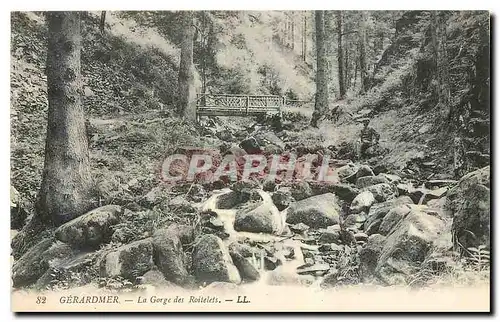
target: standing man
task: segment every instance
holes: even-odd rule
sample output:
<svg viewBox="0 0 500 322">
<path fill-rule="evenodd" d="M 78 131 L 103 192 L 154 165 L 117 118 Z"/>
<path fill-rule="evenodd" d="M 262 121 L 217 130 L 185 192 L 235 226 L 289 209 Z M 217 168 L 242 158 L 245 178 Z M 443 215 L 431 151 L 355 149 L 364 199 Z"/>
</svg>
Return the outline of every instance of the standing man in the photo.
<svg viewBox="0 0 500 322">
<path fill-rule="evenodd" d="M 371 127 L 369 127 L 370 119 L 368 118 L 363 118 L 359 120 L 359 121 L 363 123 L 363 128 L 361 131 L 360 136 L 361 142 L 360 147 L 359 156 L 361 159 L 365 157 L 367 149 L 368 149 L 378 144 L 380 137 L 380 135 Z"/>
</svg>

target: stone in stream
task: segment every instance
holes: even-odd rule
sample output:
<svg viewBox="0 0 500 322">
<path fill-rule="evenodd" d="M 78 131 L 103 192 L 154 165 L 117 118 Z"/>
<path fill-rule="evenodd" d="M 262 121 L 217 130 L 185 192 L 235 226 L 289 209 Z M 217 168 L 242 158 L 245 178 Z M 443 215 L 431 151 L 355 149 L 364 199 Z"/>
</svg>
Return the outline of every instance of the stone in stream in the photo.
<svg viewBox="0 0 500 322">
<path fill-rule="evenodd" d="M 207 283 L 216 282 L 228 282 L 238 284 L 241 282 L 241 278 L 237 268 L 234 265 L 232 259 L 224 245 L 221 239 L 214 235 L 209 234 L 201 237 L 195 245 L 192 255 L 192 266 L 194 274 L 198 281 Z"/>
<path fill-rule="evenodd" d="M 257 141 L 254 137 L 249 137 L 240 142 L 239 147 L 243 149 L 246 153 L 251 154 L 257 154 L 261 152 L 261 147 Z"/>
<path fill-rule="evenodd" d="M 352 163 L 350 163 L 337 169 L 337 173 L 340 181 L 342 183 L 354 183 L 356 179 L 356 175 L 360 167 Z"/>
<path fill-rule="evenodd" d="M 276 183 L 274 179 L 266 179 L 263 183 L 263 190 L 269 192 L 274 192 L 276 188 Z"/>
<path fill-rule="evenodd" d="M 182 285 L 190 284 L 193 282 L 191 277 L 187 270 L 187 259 L 183 251 L 181 240 L 176 229 L 177 225 L 175 224 L 171 227 L 160 229 L 154 233 L 152 241 L 154 257 L 154 261 L 160 271 L 162 272 L 166 279 L 177 284 Z"/>
<path fill-rule="evenodd" d="M 287 208 L 295 200 L 292 196 L 291 192 L 288 190 L 279 190 L 272 194 L 272 200 L 275 205 L 278 209 L 280 211 L 281 211 Z"/>
<path fill-rule="evenodd" d="M 433 180 L 429 180 L 424 183 L 425 187 L 429 189 L 446 187 L 455 185 L 459 182 L 457 180 L 443 179 L 437 179 Z"/>
<path fill-rule="evenodd" d="M 330 265 L 325 263 L 321 264 L 322 263 L 318 263 L 311 266 L 297 268 L 297 273 L 300 274 L 314 274 L 318 272 L 325 273 L 330 270 Z"/>
<path fill-rule="evenodd" d="M 348 215 L 344 221 L 344 226 L 347 227 L 355 227 L 358 229 L 360 229 L 363 225 L 366 220 L 366 213 L 364 212 L 362 212 L 358 214 L 350 214 L 349 217 Z"/>
<path fill-rule="evenodd" d="M 360 189 L 364 189 L 370 186 L 371 186 L 382 183 L 389 183 L 389 181 L 386 177 L 381 175 L 376 175 L 378 176 L 369 176 L 359 177 L 356 182 L 356 186 Z"/>
<path fill-rule="evenodd" d="M 325 227 L 339 223 L 339 214 L 340 208 L 338 204 L 335 195 L 330 193 L 315 196 L 292 203 L 288 209 L 287 214 L 286 222 L 290 224 L 304 223 L 305 224 L 312 228 L 320 228 Z"/>
<path fill-rule="evenodd" d="M 338 183 L 324 182 L 310 182 L 309 184 L 312 190 L 314 195 L 329 193 L 334 193 L 339 199 L 349 203 L 358 195 L 360 191 L 355 187 L 349 184 Z"/>
<path fill-rule="evenodd" d="M 301 200 L 311 197 L 313 194 L 313 192 L 309 185 L 306 181 L 300 181 L 294 183 L 291 188 L 291 193 L 293 198 L 298 201 Z"/>
<path fill-rule="evenodd" d="M 429 201 L 434 199 L 438 199 L 444 196 L 448 190 L 448 188 L 447 187 L 443 187 L 433 190 L 432 190 L 425 188 L 418 188 L 411 191 L 408 194 L 415 204 L 425 204 Z"/>
<path fill-rule="evenodd" d="M 322 244 L 339 243 L 340 241 L 340 229 L 339 231 L 327 229 L 323 230 L 321 230 L 321 234 L 318 240 L 318 242 Z"/>
<path fill-rule="evenodd" d="M 273 270 L 275 269 L 282 264 L 281 260 L 278 258 L 274 256 L 265 256 L 264 259 L 264 266 L 266 270 Z"/>
<path fill-rule="evenodd" d="M 375 203 L 375 198 L 372 192 L 368 191 L 364 191 L 357 196 L 355 197 L 350 206 L 350 213 L 353 214 L 357 214 L 362 212 L 365 211 L 367 212 L 371 206 Z"/>
<path fill-rule="evenodd" d="M 234 252 L 230 252 L 230 255 L 232 259 L 234 264 L 238 270 L 241 277 L 243 281 L 249 281 L 249 282 L 258 280 L 260 278 L 260 274 L 257 270 L 250 262 L 250 261 L 238 253 Z"/>
<path fill-rule="evenodd" d="M 247 189 L 239 191 L 231 191 L 227 193 L 219 195 L 216 200 L 216 209 L 232 209 L 242 204 L 246 203 L 250 201 L 257 201 L 262 200 L 262 198 L 256 189 Z"/>
<path fill-rule="evenodd" d="M 376 201 L 379 202 L 383 202 L 392 199 L 396 198 L 398 193 L 396 188 L 394 186 L 387 183 L 380 183 L 365 188 L 362 190 L 366 191 L 370 191 L 373 195 Z"/>
<path fill-rule="evenodd" d="M 301 234 L 308 230 L 310 227 L 307 225 L 303 223 L 300 223 L 290 226 L 289 227 L 292 232 Z"/>
<path fill-rule="evenodd" d="M 46 272 L 49 267 L 48 261 L 44 254 L 44 252 L 52 246 L 54 242 L 54 238 L 46 238 L 38 243 L 29 250 L 19 259 L 15 262 L 12 268 L 12 277 L 13 287 L 21 287 L 30 285 L 34 283 Z"/>
<path fill-rule="evenodd" d="M 147 239 L 139 240 L 115 249 L 104 256 L 99 265 L 100 267 L 100 273 L 102 277 L 122 277 L 130 280 L 131 281 L 135 281 L 137 277 L 141 276 L 152 268 L 154 264 L 153 257 L 152 237 Z"/>
<path fill-rule="evenodd" d="M 257 233 L 280 233 L 283 229 L 283 222 L 282 217 L 279 211 L 269 198 L 264 201 L 259 203 L 251 204 L 239 210 L 235 215 L 234 228 L 237 231 L 243 231 Z"/>
<path fill-rule="evenodd" d="M 373 176 L 375 175 L 372 170 L 368 165 L 361 165 L 358 170 L 356 174 L 356 178 L 364 177 L 369 176 Z"/>
<path fill-rule="evenodd" d="M 105 243 L 110 241 L 114 231 L 113 226 L 120 222 L 120 218 L 123 213 L 123 208 L 117 205 L 107 205 L 95 209 L 84 214 L 83 215 L 68 222 L 59 227 L 55 232 L 56 239 L 69 244 L 77 248 L 96 248 Z"/>
</svg>

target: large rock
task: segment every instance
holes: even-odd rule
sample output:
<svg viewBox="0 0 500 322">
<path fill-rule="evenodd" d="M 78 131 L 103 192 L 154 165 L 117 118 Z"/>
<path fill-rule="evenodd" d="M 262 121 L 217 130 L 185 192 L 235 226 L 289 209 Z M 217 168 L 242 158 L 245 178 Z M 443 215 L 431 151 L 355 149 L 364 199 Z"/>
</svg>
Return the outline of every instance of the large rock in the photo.
<svg viewBox="0 0 500 322">
<path fill-rule="evenodd" d="M 313 195 L 313 191 L 309 185 L 306 181 L 298 181 L 300 182 L 296 182 L 292 185 L 291 192 L 293 198 L 298 201 L 301 200 L 311 197 Z"/>
<path fill-rule="evenodd" d="M 259 194 L 256 189 L 243 189 L 240 191 L 232 191 L 218 196 L 216 202 L 216 208 L 221 209 L 231 209 L 250 201 L 254 201 L 263 200 Z"/>
<path fill-rule="evenodd" d="M 191 278 L 187 270 L 186 258 L 182 248 L 182 244 L 175 227 L 160 229 L 154 233 L 152 241 L 154 256 L 154 261 L 160 272 L 161 271 L 167 280 L 180 285 L 185 285 L 191 283 Z"/>
<path fill-rule="evenodd" d="M 356 182 L 356 186 L 361 189 L 367 188 L 367 187 L 382 183 L 389 183 L 389 181 L 386 177 L 381 175 L 376 175 L 378 176 L 368 176 L 358 177 L 357 181 Z"/>
<path fill-rule="evenodd" d="M 106 254 L 100 263 L 100 272 L 102 277 L 122 277 L 134 281 L 148 271 L 154 267 L 153 254 L 152 238 L 147 238 L 147 239 L 139 240 L 129 244 L 120 247 Z"/>
<path fill-rule="evenodd" d="M 482 244 L 488 246 L 490 242 L 490 197 L 491 193 L 490 188 L 490 167 L 488 166 L 478 170 L 468 173 L 459 180 L 456 186 L 449 190 L 446 196 L 445 211 L 454 217 L 453 222 L 453 230 L 457 237 L 457 241 L 465 248 L 478 246 Z"/>
<path fill-rule="evenodd" d="M 409 204 L 413 204 L 413 201 L 407 196 L 403 196 L 381 203 L 372 205 L 368 214 L 367 219 L 365 223 L 365 229 L 372 227 L 371 233 L 375 233 L 378 231 L 378 227 L 375 229 L 372 225 L 379 221 L 378 225 L 379 227 L 385 215 L 392 209 L 398 206 Z"/>
<path fill-rule="evenodd" d="M 337 169 L 337 174 L 341 183 L 354 183 L 356 179 L 356 175 L 360 167 L 352 163 L 350 163 Z"/>
<path fill-rule="evenodd" d="M 55 232 L 56 239 L 69 244 L 77 248 L 96 248 L 105 243 L 109 242 L 113 233 L 113 225 L 120 223 L 120 217 L 123 213 L 122 207 L 115 205 L 107 205 L 93 210 L 60 226 Z"/>
<path fill-rule="evenodd" d="M 354 199 L 351 204 L 350 208 L 350 212 L 353 214 L 357 214 L 363 211 L 368 211 L 371 206 L 375 203 L 375 198 L 372 192 L 368 191 L 364 191 L 354 198 Z"/>
<path fill-rule="evenodd" d="M 373 195 L 376 201 L 379 202 L 383 202 L 388 200 L 393 199 L 397 196 L 398 193 L 396 188 L 392 185 L 385 183 L 380 183 L 365 188 L 364 191 L 370 191 Z"/>
<path fill-rule="evenodd" d="M 375 272 L 376 276 L 385 283 L 391 285 L 404 283 L 405 284 L 409 282 L 409 278 L 419 270 L 422 263 L 432 248 L 434 243 L 443 232 L 445 225 L 443 221 L 436 217 L 432 216 L 416 211 L 409 214 L 396 226 L 391 234 L 387 238 L 379 258 Z"/>
<path fill-rule="evenodd" d="M 289 207 L 291 203 L 296 200 L 292 197 L 291 191 L 287 190 L 281 189 L 272 194 L 272 201 L 279 211 L 281 211 Z"/>
<path fill-rule="evenodd" d="M 328 182 L 310 182 L 309 185 L 313 191 L 313 195 L 323 194 L 328 193 L 334 193 L 339 199 L 344 201 L 350 204 L 354 198 L 360 193 L 359 189 L 349 184 L 338 183 Z"/>
<path fill-rule="evenodd" d="M 261 152 L 261 147 L 257 141 L 254 137 L 249 137 L 240 142 L 239 147 L 243 149 L 246 153 L 253 154 L 257 154 Z"/>
<path fill-rule="evenodd" d="M 403 205 L 394 208 L 387 213 L 384 217 L 382 221 L 378 230 L 378 233 L 382 235 L 388 235 L 397 224 L 412 210 L 408 205 Z"/>
<path fill-rule="evenodd" d="M 374 234 L 369 236 L 367 242 L 360 251 L 359 254 L 361 276 L 366 279 L 370 277 L 374 274 L 379 259 L 385 244 L 386 237 L 379 234 Z"/>
<path fill-rule="evenodd" d="M 197 242 L 192 253 L 192 264 L 194 274 L 198 281 L 207 283 L 216 282 L 229 282 L 238 284 L 242 281 L 240 275 L 221 239 L 214 235 L 203 235 Z"/>
<path fill-rule="evenodd" d="M 236 213 L 234 224 L 234 229 L 237 231 L 242 231 L 258 233 L 278 233 L 282 231 L 283 227 L 283 222 L 279 211 L 268 196 L 265 201 L 258 203 L 251 204 L 243 208 Z"/>
<path fill-rule="evenodd" d="M 230 252 L 230 255 L 232 259 L 234 264 L 238 270 L 240 275 L 243 280 L 243 281 L 247 281 L 250 282 L 258 280 L 260 278 L 260 274 L 256 268 L 250 263 L 250 261 L 238 253 L 234 252 Z"/>
<path fill-rule="evenodd" d="M 369 176 L 373 176 L 375 175 L 371 168 L 367 165 L 361 165 L 358 170 L 356 174 L 356 178 L 364 177 Z"/>
<path fill-rule="evenodd" d="M 324 228 L 328 226 L 338 224 L 339 222 L 339 213 L 340 209 L 335 195 L 330 193 L 325 194 L 312 197 L 292 203 L 288 209 L 286 223 L 295 224 L 302 222 L 312 228 Z"/>
<path fill-rule="evenodd" d="M 47 238 L 35 245 L 18 260 L 14 264 L 12 268 L 12 276 L 13 286 L 16 287 L 28 286 L 36 282 L 45 272 L 49 267 L 48 261 L 44 253 L 54 244 L 54 238 Z"/>
<path fill-rule="evenodd" d="M 458 241 L 463 248 L 476 247 L 484 244 L 488 249 L 490 246 L 490 215 L 490 199 L 491 193 L 489 188 L 480 184 L 472 184 L 467 190 L 462 193 L 464 200 L 455 215 L 454 213 L 452 230 Z"/>
<path fill-rule="evenodd" d="M 441 187 L 443 188 L 433 189 L 433 190 L 425 188 L 417 188 L 413 190 L 409 191 L 408 195 L 412 198 L 413 202 L 417 204 L 426 204 L 431 200 L 442 198 L 446 193 L 448 189 L 447 187 Z"/>
</svg>

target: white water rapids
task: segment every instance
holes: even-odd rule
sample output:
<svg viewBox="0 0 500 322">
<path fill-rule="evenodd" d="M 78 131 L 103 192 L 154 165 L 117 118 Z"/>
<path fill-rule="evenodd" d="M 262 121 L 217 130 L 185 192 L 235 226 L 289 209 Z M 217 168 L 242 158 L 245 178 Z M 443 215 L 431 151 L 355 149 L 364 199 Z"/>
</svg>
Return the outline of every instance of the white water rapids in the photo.
<svg viewBox="0 0 500 322">
<path fill-rule="evenodd" d="M 271 275 L 287 277 L 286 280 L 293 276 L 299 279 L 300 274 L 297 274 L 296 269 L 305 263 L 302 249 L 317 250 L 317 247 L 305 244 L 299 240 L 293 239 L 293 236 L 281 236 L 265 233 L 256 233 L 237 231 L 233 228 L 237 209 L 220 209 L 216 207 L 217 199 L 222 195 L 230 192 L 231 190 L 227 188 L 222 190 L 214 191 L 213 195 L 202 204 L 201 210 L 206 211 L 210 210 L 217 213 L 218 217 L 224 224 L 225 232 L 230 236 L 223 241 L 228 247 L 232 242 L 250 240 L 258 243 L 267 244 L 275 244 L 277 252 L 274 255 L 283 263 L 271 271 L 265 270 L 264 265 L 263 251 L 259 255 L 254 254 L 250 260 L 254 266 L 260 273 L 260 279 L 252 284 L 268 284 L 272 278 Z M 279 251 L 285 247 L 293 247 L 294 255 L 292 259 L 285 258 L 283 251 Z M 258 191 L 263 200 L 262 203 L 273 203 L 269 194 L 259 189 Z M 287 209 L 277 213 L 281 220 L 284 228 Z M 318 280 L 314 284 L 319 284 L 320 280 Z M 281 243 L 282 247 L 279 247 Z"/>
</svg>

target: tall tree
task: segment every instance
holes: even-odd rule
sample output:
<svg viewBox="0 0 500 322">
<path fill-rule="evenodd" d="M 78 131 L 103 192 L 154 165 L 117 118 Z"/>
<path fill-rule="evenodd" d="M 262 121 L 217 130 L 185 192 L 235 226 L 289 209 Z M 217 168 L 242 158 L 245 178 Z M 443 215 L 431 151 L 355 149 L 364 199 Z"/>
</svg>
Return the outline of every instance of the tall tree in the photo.
<svg viewBox="0 0 500 322">
<path fill-rule="evenodd" d="M 318 126 L 318 121 L 324 113 L 328 105 L 328 79 L 327 66 L 328 64 L 327 59 L 325 39 L 324 11 L 318 9 L 315 13 L 316 35 L 316 44 L 317 58 L 316 85 L 315 108 L 311 121 L 311 126 L 316 127 Z"/>
<path fill-rule="evenodd" d="M 359 49 L 359 66 L 361 86 L 361 92 L 363 93 L 367 90 L 368 84 L 367 58 L 366 56 L 367 38 L 367 15 L 365 11 L 361 12 L 361 17 L 359 29 L 359 45 L 358 43 Z"/>
<path fill-rule="evenodd" d="M 48 109 L 48 118 L 44 167 L 41 187 L 37 203 L 37 213 L 46 223 L 51 221 L 57 225 L 77 217 L 95 206 L 95 200 L 94 187 L 90 170 L 88 142 L 81 96 L 82 90 L 82 83 L 80 62 L 81 46 L 80 12 L 47 12 L 48 30 L 48 43 L 46 71 L 47 75 Z"/>
<path fill-rule="evenodd" d="M 338 41 L 337 39 L 338 49 L 338 69 L 339 91 L 339 95 L 340 99 L 344 98 L 346 90 L 344 80 L 345 82 L 344 69 L 344 55 L 342 43 L 342 14 L 341 10 L 336 12 L 337 22 L 337 33 Z"/>
<path fill-rule="evenodd" d="M 184 34 L 181 45 L 181 55 L 178 79 L 179 96 L 178 101 L 177 111 L 180 116 L 193 121 L 196 117 L 196 95 L 194 79 L 194 73 L 193 54 L 195 29 L 194 20 L 194 12 L 190 11 L 180 11 L 181 19 L 181 27 Z"/>
</svg>

